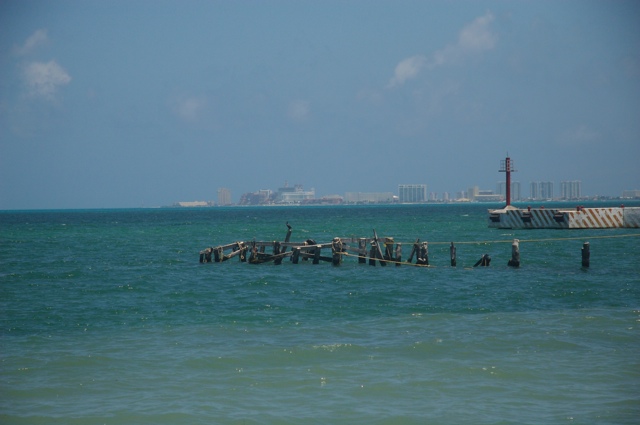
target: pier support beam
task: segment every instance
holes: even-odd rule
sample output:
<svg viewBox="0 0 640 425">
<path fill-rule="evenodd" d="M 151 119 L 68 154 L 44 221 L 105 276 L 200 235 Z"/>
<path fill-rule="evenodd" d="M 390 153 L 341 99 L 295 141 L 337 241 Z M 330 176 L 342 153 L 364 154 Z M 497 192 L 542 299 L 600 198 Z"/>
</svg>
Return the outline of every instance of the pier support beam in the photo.
<svg viewBox="0 0 640 425">
<path fill-rule="evenodd" d="M 366 238 L 360 238 L 358 241 L 358 262 L 361 264 L 366 264 L 366 246 L 367 242 Z"/>
<path fill-rule="evenodd" d="M 484 254 L 474 265 L 473 267 L 481 266 L 483 267 L 487 267 L 489 266 L 491 261 L 491 257 L 487 254 Z"/>
<path fill-rule="evenodd" d="M 300 247 L 295 247 L 293 250 L 292 258 L 292 262 L 295 264 L 298 264 L 300 255 L 301 249 Z"/>
<path fill-rule="evenodd" d="M 319 264 L 321 251 L 322 246 L 321 245 L 317 245 L 314 250 L 314 255 L 313 264 Z"/>
<path fill-rule="evenodd" d="M 396 267 L 398 267 L 401 265 L 402 251 L 402 245 L 401 243 L 397 243 L 396 246 L 395 255 Z"/>
<path fill-rule="evenodd" d="M 342 260 L 343 245 L 341 240 L 337 237 L 335 237 L 332 242 L 332 264 L 336 266 L 341 264 Z"/>
<path fill-rule="evenodd" d="M 384 260 L 390 261 L 394 259 L 393 250 L 394 243 L 394 239 L 390 237 L 386 237 L 384 240 L 385 251 L 384 256 L 383 255 Z"/>
<path fill-rule="evenodd" d="M 369 256 L 369 264 L 370 266 L 374 266 L 376 265 L 377 253 L 377 243 L 374 241 L 372 241 Z"/>
<path fill-rule="evenodd" d="M 422 242 L 421 246 L 420 246 L 417 258 L 416 264 L 421 265 L 429 265 L 428 250 L 428 242 L 424 241 L 426 242 Z"/>
</svg>

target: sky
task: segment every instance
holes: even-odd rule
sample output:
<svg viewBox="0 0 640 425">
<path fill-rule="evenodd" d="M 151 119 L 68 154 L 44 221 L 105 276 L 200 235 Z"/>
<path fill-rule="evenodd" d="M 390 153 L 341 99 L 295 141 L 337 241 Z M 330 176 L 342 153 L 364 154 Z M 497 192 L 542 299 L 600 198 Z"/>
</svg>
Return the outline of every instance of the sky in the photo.
<svg viewBox="0 0 640 425">
<path fill-rule="evenodd" d="M 243 193 L 297 184 L 316 191 L 317 197 L 354 192 L 397 192 L 399 184 L 426 184 L 429 192 L 454 194 L 470 187 L 496 191 L 501 161 L 509 154 L 517 171 L 512 176 L 527 197 L 531 181 L 552 181 L 558 196 L 561 181 L 581 180 L 583 195 L 621 196 L 623 190 L 640 189 L 640 3 L 636 1 L 551 1 L 263 0 L 217 1 L 105 0 L 59 1 L 0 0 L 0 209 L 121 208 L 165 206 L 180 201 L 217 200 L 217 188 L 229 188 L 235 203 Z"/>
</svg>

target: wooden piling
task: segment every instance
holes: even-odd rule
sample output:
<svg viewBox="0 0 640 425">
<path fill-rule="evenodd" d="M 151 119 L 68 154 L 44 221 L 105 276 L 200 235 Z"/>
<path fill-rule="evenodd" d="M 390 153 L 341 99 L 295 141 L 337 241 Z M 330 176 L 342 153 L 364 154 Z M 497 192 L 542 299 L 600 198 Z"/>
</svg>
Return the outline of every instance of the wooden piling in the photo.
<svg viewBox="0 0 640 425">
<path fill-rule="evenodd" d="M 582 262 L 582 267 L 587 268 L 589 268 L 590 264 L 590 246 L 589 242 L 584 242 L 584 243 L 581 250 Z"/>
<path fill-rule="evenodd" d="M 383 258 L 382 250 L 381 249 L 379 239 L 375 229 L 373 229 L 375 246 L 372 242 L 372 247 L 376 246 L 375 247 L 376 249 L 375 256 L 379 261 L 381 266 L 385 266 L 387 265 Z"/>
<path fill-rule="evenodd" d="M 520 265 L 520 256 L 519 245 L 519 241 L 518 239 L 514 239 L 512 245 L 512 257 L 510 261 L 509 259 L 508 266 L 518 268 Z"/>
<path fill-rule="evenodd" d="M 211 261 L 211 254 L 214 248 L 210 247 L 203 250 L 200 253 L 200 263 L 210 263 Z"/>
<path fill-rule="evenodd" d="M 319 264 L 321 251 L 322 246 L 320 245 L 316 245 L 314 252 L 314 255 L 313 264 Z"/>
<path fill-rule="evenodd" d="M 274 260 L 274 264 L 279 265 L 281 264 L 284 257 L 280 256 L 278 256 L 281 252 L 281 246 L 280 242 L 276 241 L 275 240 L 273 247 L 273 255 L 277 256 Z M 286 250 L 287 249 L 283 250 L 286 251 Z"/>
<path fill-rule="evenodd" d="M 214 254 L 214 260 L 217 264 L 217 262 L 222 262 L 223 260 L 223 248 L 220 246 L 219 246 L 215 248 L 213 252 Z"/>
<path fill-rule="evenodd" d="M 417 257 L 416 264 L 421 265 L 429 265 L 428 250 L 428 242 L 424 241 L 421 245 L 419 249 L 419 252 Z"/>
<path fill-rule="evenodd" d="M 416 254 L 417 255 L 419 251 L 419 238 L 417 238 L 413 245 L 412 250 L 410 254 L 408 259 L 408 263 L 412 263 L 414 254 Z"/>
<path fill-rule="evenodd" d="M 491 257 L 487 254 L 484 254 L 474 265 L 473 267 L 481 266 L 483 267 L 487 267 L 489 266 L 491 261 Z"/>
<path fill-rule="evenodd" d="M 374 266 L 376 265 L 377 253 L 377 242 L 373 241 L 372 240 L 371 245 L 369 257 L 369 264 L 370 266 Z"/>
<path fill-rule="evenodd" d="M 456 248 L 453 242 L 451 242 L 450 247 L 450 255 L 451 265 L 452 267 L 456 267 L 457 262 L 456 253 Z"/>
<path fill-rule="evenodd" d="M 335 266 L 340 265 L 342 261 L 342 257 L 343 247 L 342 241 L 337 237 L 336 236 L 333 240 L 332 245 L 332 264 Z"/>
<path fill-rule="evenodd" d="M 401 265 L 402 249 L 402 245 L 401 243 L 397 243 L 396 246 L 395 255 L 396 267 L 398 267 Z"/>
<path fill-rule="evenodd" d="M 250 252 L 250 255 L 248 261 L 253 264 L 253 263 L 257 262 L 257 255 L 258 251 L 257 248 L 256 243 L 257 242 L 253 241 Z"/>
<path fill-rule="evenodd" d="M 301 249 L 300 247 L 294 247 L 292 257 L 292 261 L 294 264 L 298 264 L 300 255 Z"/>
<path fill-rule="evenodd" d="M 367 242 L 366 238 L 360 238 L 358 241 L 358 261 L 361 265 L 366 263 L 366 246 Z"/>
<path fill-rule="evenodd" d="M 393 260 L 394 258 L 393 253 L 394 239 L 390 237 L 386 237 L 384 240 L 385 251 L 384 256 L 384 260 Z"/>
</svg>

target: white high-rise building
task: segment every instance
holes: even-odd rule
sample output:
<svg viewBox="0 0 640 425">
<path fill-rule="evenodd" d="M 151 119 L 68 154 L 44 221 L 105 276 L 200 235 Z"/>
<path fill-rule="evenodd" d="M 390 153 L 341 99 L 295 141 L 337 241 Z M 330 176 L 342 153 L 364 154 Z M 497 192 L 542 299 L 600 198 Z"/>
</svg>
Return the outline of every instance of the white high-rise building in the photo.
<svg viewBox="0 0 640 425">
<path fill-rule="evenodd" d="M 400 203 L 412 203 L 427 202 L 427 184 L 402 184 L 398 186 L 399 200 Z"/>
<path fill-rule="evenodd" d="M 581 190 L 581 181 L 576 180 L 574 181 L 565 181 L 561 182 L 561 197 L 564 199 L 578 199 L 582 197 Z"/>
<path fill-rule="evenodd" d="M 553 199 L 554 193 L 553 186 L 553 182 L 540 182 L 539 185 L 539 197 L 542 199 Z"/>
</svg>

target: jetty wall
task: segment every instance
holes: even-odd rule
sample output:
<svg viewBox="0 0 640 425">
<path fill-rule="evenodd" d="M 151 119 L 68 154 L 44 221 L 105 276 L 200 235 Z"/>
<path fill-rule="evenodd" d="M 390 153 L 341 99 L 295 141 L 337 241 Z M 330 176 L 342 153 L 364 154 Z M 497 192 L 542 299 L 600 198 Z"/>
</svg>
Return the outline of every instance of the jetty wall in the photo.
<svg viewBox="0 0 640 425">
<path fill-rule="evenodd" d="M 512 207 L 506 207 L 498 210 L 489 210 L 489 219 L 488 223 L 490 228 L 520 228 L 543 229 L 594 229 L 617 228 L 640 228 L 640 207 L 618 207 L 586 208 L 578 207 L 574 209 L 540 208 L 530 209 L 520 209 Z"/>
</svg>

